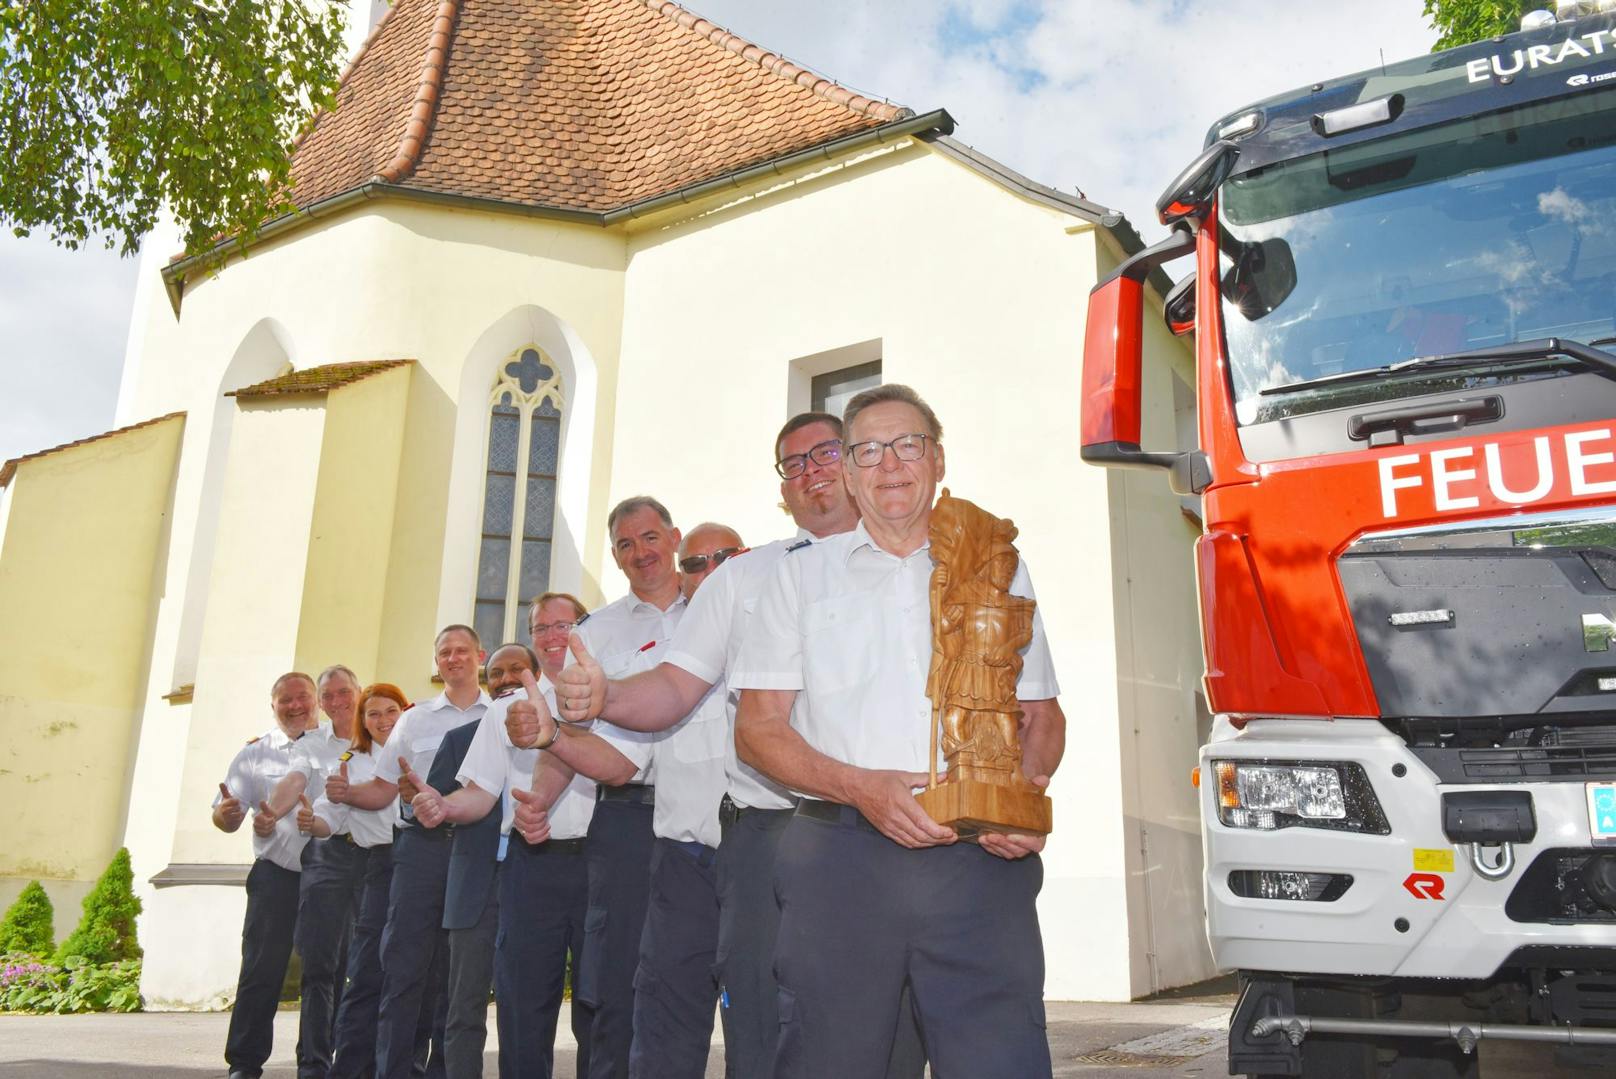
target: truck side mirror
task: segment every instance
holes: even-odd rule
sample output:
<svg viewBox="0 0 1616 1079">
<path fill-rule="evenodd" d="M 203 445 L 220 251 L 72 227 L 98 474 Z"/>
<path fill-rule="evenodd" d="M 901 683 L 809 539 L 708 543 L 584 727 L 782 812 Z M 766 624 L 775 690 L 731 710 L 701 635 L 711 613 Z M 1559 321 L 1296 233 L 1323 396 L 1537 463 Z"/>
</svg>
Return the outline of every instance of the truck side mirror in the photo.
<svg viewBox="0 0 1616 1079">
<path fill-rule="evenodd" d="M 1166 469 L 1173 472 L 1175 490 L 1182 484 L 1187 494 L 1205 487 L 1208 481 L 1204 458 L 1197 453 L 1155 452 L 1141 450 L 1142 410 L 1141 389 L 1144 285 L 1149 273 L 1162 263 L 1194 251 L 1197 239 L 1192 229 L 1180 226 L 1167 239 L 1136 253 L 1090 292 L 1086 328 L 1081 409 L 1082 459 L 1105 466 Z"/>
<path fill-rule="evenodd" d="M 1170 331 L 1176 336 L 1186 336 L 1194 331 L 1195 323 L 1196 273 L 1192 271 L 1175 285 L 1164 299 L 1162 312 L 1164 320 Z"/>
<path fill-rule="evenodd" d="M 1217 191 L 1232 172 L 1241 150 L 1232 140 L 1222 139 L 1207 147 L 1168 187 L 1155 203 L 1161 224 L 1169 226 L 1190 218 L 1204 218 L 1214 199 Z"/>
</svg>

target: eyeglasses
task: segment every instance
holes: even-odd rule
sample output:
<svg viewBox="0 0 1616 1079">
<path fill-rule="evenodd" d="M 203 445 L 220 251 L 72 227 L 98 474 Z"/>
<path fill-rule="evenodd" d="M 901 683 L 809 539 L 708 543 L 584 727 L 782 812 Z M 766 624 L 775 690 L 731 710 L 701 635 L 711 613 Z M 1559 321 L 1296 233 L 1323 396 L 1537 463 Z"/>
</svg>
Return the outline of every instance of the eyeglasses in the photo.
<svg viewBox="0 0 1616 1079">
<path fill-rule="evenodd" d="M 859 467 L 870 468 L 879 465 L 884 458 L 886 449 L 890 447 L 899 461 L 915 461 L 925 456 L 930 436 L 918 432 L 900 436 L 888 442 L 874 440 L 857 443 L 849 448 L 851 460 Z"/>
<path fill-rule="evenodd" d="M 775 469 L 782 479 L 791 479 L 802 474 L 810 461 L 823 466 L 833 465 L 840 461 L 842 454 L 842 444 L 840 439 L 830 439 L 815 445 L 805 453 L 790 455 L 776 462 Z"/>
<path fill-rule="evenodd" d="M 686 574 L 695 574 L 703 572 L 708 568 L 709 562 L 715 569 L 733 556 L 749 551 L 748 547 L 731 547 L 718 550 L 709 555 L 705 554 L 689 556 L 679 560 L 679 568 Z"/>
<path fill-rule="evenodd" d="M 535 639 L 552 631 L 570 634 L 577 623 L 570 621 L 561 621 L 553 623 L 539 623 L 531 626 L 532 635 Z"/>
</svg>

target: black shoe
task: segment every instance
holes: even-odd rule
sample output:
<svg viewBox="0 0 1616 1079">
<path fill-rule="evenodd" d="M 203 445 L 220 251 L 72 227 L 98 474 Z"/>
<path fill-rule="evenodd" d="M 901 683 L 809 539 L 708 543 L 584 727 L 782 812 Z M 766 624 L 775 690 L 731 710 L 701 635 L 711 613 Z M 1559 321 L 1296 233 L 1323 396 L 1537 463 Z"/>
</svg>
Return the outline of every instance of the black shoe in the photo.
<svg viewBox="0 0 1616 1079">
<path fill-rule="evenodd" d="M 234 1068 L 228 1073 L 228 1079 L 261 1079 L 262 1072 L 256 1069 Z"/>
</svg>

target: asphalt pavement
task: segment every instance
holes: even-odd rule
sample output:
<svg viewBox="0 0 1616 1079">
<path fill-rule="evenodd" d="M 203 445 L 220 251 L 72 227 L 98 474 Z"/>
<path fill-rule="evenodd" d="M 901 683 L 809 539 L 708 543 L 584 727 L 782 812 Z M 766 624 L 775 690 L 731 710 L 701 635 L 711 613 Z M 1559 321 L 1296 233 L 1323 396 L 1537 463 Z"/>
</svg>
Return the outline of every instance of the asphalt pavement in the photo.
<svg viewBox="0 0 1616 1079">
<path fill-rule="evenodd" d="M 1224 979 L 1134 1003 L 1051 1002 L 1046 1009 L 1055 1076 L 1089 1079 L 1166 1079 L 1170 1077 L 1220 1077 L 1225 1075 L 1225 1029 L 1233 998 L 1231 982 Z M 226 1075 L 221 1053 L 229 1017 L 225 1013 L 148 1013 L 128 1015 L 28 1016 L 0 1015 L 0 1079 L 99 1079 L 111 1075 L 132 1079 L 220 1079 Z M 1560 1075 L 1544 1046 L 1482 1046 L 1483 1079 Z M 266 1079 L 295 1079 L 296 1009 L 278 1013 L 275 1032 L 275 1051 L 265 1072 Z M 575 1052 L 566 1015 L 558 1023 L 557 1077 L 572 1076 Z M 496 1077 L 497 1047 L 491 1010 L 484 1076 Z M 716 1033 L 706 1076 L 723 1079 L 721 1032 Z"/>
</svg>

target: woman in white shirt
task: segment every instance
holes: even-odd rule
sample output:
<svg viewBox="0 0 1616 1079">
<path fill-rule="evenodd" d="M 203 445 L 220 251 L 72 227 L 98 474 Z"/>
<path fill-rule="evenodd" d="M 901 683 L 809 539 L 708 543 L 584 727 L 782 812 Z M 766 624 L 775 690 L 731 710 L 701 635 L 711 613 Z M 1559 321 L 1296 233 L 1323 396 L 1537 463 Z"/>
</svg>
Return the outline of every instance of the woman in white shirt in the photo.
<svg viewBox="0 0 1616 1079">
<path fill-rule="evenodd" d="M 375 1053 L 375 1030 L 381 983 L 380 940 L 387 913 L 392 872 L 391 845 L 397 812 L 394 803 L 373 811 L 328 801 L 323 795 L 297 815 L 300 830 L 318 837 L 347 833 L 366 854 L 364 885 L 355 916 L 348 952 L 347 981 L 335 1023 L 334 1060 L 328 1079 L 355 1079 L 371 1074 Z M 367 782 L 374 775 L 378 759 L 399 716 L 411 706 L 403 692 L 393 684 L 377 683 L 362 689 L 357 708 L 359 720 L 350 749 L 339 757 L 339 767 L 351 783 Z"/>
</svg>

